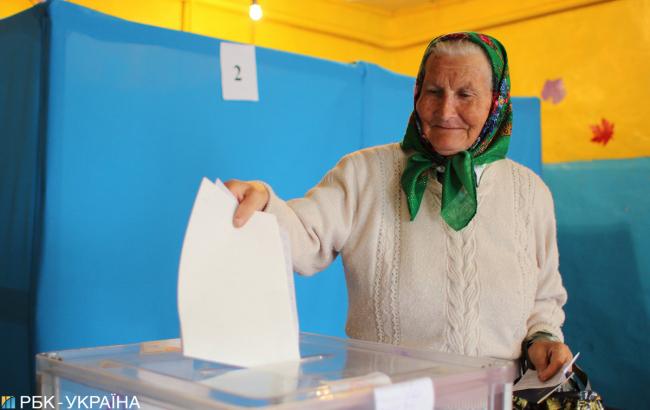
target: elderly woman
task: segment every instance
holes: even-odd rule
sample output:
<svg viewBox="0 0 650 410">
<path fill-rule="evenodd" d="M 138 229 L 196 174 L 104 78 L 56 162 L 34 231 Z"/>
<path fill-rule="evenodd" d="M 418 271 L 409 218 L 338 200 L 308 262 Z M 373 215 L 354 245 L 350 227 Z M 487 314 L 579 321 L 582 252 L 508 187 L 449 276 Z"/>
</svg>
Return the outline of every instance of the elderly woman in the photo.
<svg viewBox="0 0 650 410">
<path fill-rule="evenodd" d="M 345 269 L 350 301 L 346 330 L 349 337 L 401 345 L 421 347 L 467 355 L 515 359 L 526 354 L 542 380 L 551 377 L 572 355 L 562 340 L 563 309 L 567 296 L 559 273 L 554 212 L 551 194 L 541 179 L 529 169 L 506 158 L 512 126 L 509 73 L 505 49 L 497 39 L 477 33 L 455 33 L 435 38 L 425 51 L 416 81 L 413 110 L 402 143 L 368 148 L 347 155 L 305 197 L 286 202 L 276 196 L 268 184 L 232 180 L 226 184 L 241 202 L 233 220 L 236 227 L 244 224 L 256 209 L 274 214 L 291 238 L 294 269 L 305 276 L 324 269 L 341 253 Z"/>
</svg>

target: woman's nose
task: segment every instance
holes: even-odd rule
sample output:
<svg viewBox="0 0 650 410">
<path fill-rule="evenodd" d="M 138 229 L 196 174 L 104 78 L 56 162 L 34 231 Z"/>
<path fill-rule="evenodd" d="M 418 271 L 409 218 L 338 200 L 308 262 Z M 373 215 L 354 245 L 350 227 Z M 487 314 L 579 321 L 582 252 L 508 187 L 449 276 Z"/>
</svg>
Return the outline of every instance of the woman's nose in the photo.
<svg viewBox="0 0 650 410">
<path fill-rule="evenodd" d="M 439 104 L 438 115 L 443 119 L 453 118 L 456 114 L 455 101 L 453 97 L 448 94 L 444 94 L 440 99 Z"/>
</svg>

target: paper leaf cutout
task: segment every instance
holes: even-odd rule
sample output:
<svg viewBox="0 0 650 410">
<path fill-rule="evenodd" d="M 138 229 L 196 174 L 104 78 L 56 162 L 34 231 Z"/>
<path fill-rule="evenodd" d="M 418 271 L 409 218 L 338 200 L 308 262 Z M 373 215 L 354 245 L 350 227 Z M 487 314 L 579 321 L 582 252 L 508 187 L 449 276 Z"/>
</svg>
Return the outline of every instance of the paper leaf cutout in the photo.
<svg viewBox="0 0 650 410">
<path fill-rule="evenodd" d="M 591 125 L 591 129 L 593 134 L 591 141 L 595 143 L 602 143 L 604 147 L 612 139 L 614 130 L 614 124 L 610 122 L 603 118 L 600 124 Z"/>
<path fill-rule="evenodd" d="M 566 97 L 566 91 L 564 87 L 563 80 L 560 78 L 552 80 L 546 80 L 541 95 L 544 101 L 550 100 L 554 105 L 560 102 Z"/>
</svg>

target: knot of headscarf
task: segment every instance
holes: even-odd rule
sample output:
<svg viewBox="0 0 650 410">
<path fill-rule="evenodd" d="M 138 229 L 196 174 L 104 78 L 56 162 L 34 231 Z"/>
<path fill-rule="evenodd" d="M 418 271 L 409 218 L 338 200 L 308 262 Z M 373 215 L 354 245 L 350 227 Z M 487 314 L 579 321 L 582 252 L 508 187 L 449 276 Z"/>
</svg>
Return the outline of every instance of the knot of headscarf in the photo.
<svg viewBox="0 0 650 410">
<path fill-rule="evenodd" d="M 443 35 L 432 40 L 425 51 L 416 80 L 414 96 L 414 109 L 410 117 L 401 148 L 406 152 L 412 150 L 416 151 L 408 159 L 407 164 L 401 178 L 401 184 L 406 196 L 411 222 L 416 218 L 428 181 L 428 169 L 437 168 L 442 172 L 442 189 L 441 216 L 450 227 L 457 231 L 463 229 L 475 216 L 477 209 L 477 181 L 474 167 L 505 158 L 508 148 L 512 125 L 512 110 L 510 98 L 510 83 L 506 51 L 499 41 L 487 35 L 470 32 Z M 438 154 L 424 138 L 421 131 L 420 121 L 415 108 L 424 78 L 426 62 L 435 44 L 443 41 L 464 40 L 478 44 L 488 57 L 492 70 L 492 87 L 493 93 L 491 110 L 476 142 L 469 149 L 447 157 Z"/>
</svg>

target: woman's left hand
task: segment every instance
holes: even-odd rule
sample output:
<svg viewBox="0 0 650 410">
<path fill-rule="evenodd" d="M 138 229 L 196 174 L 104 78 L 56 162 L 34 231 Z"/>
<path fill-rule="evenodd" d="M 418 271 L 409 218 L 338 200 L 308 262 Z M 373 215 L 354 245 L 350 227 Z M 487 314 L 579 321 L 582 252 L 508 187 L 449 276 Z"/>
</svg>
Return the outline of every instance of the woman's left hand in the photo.
<svg viewBox="0 0 650 410">
<path fill-rule="evenodd" d="M 558 372 L 566 363 L 570 362 L 573 356 L 568 346 L 562 342 L 539 339 L 534 342 L 528 349 L 528 358 L 537 370 L 540 381 L 546 381 Z"/>
</svg>

